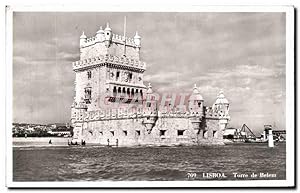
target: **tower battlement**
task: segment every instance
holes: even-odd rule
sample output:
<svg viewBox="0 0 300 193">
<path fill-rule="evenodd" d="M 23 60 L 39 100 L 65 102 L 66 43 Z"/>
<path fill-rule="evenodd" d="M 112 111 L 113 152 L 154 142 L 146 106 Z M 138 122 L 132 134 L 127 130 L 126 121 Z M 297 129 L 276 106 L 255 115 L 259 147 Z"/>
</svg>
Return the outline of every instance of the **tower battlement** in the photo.
<svg viewBox="0 0 300 193">
<path fill-rule="evenodd" d="M 80 38 L 80 60 L 85 59 L 92 58 L 98 56 L 104 56 L 110 54 L 110 55 L 121 56 L 138 60 L 140 59 L 141 38 L 137 33 L 132 37 L 128 37 L 125 33 L 125 28 L 124 31 L 124 35 L 115 34 L 109 26 L 109 23 L 103 31 L 102 27 L 97 31 L 95 36 L 87 37 L 83 32 Z"/>
<path fill-rule="evenodd" d="M 141 46 L 136 44 L 135 45 L 134 38 L 126 37 L 125 36 L 125 39 L 123 35 L 115 34 L 113 32 L 111 42 L 117 44 L 124 45 L 124 41 L 126 41 L 126 46 L 131 47 L 137 48 Z M 82 48 L 91 46 L 97 43 L 104 43 L 105 41 L 104 35 L 99 37 L 100 36 L 95 35 L 95 36 L 87 38 L 82 42 L 81 46 Z"/>
</svg>

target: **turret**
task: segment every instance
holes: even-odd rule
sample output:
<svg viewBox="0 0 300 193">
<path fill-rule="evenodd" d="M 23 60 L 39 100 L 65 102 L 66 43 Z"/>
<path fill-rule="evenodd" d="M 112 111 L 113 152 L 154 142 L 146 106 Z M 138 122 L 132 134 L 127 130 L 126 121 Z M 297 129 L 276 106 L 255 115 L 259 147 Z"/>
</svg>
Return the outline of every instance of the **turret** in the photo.
<svg viewBox="0 0 300 193">
<path fill-rule="evenodd" d="M 152 87 L 150 82 L 148 85 L 148 88 L 146 92 L 146 98 L 145 100 L 146 104 L 146 108 L 148 112 L 153 112 L 157 110 L 157 100 L 153 92 Z"/>
<path fill-rule="evenodd" d="M 157 104 L 157 100 L 155 95 L 153 92 L 152 88 L 151 83 L 149 83 L 148 88 L 146 92 L 145 104 L 144 111 L 144 119 L 143 124 L 145 125 L 146 129 L 149 134 L 151 133 L 153 127 L 154 127 L 158 117 Z"/>
<path fill-rule="evenodd" d="M 189 99 L 189 111 L 192 113 L 199 114 L 201 117 L 203 114 L 203 106 L 204 100 L 201 94 L 200 93 L 199 89 L 197 88 L 196 84 L 195 84 L 191 95 Z"/>
<path fill-rule="evenodd" d="M 134 42 L 137 47 L 140 47 L 141 45 L 141 38 L 138 34 L 138 33 L 137 31 L 134 37 Z"/>
<path fill-rule="evenodd" d="M 96 33 L 96 39 L 99 41 L 104 41 L 104 33 L 105 33 L 103 29 L 102 30 L 102 26 L 100 26 L 100 28 Z"/>
<path fill-rule="evenodd" d="M 221 90 L 218 95 L 216 101 L 213 106 L 213 110 L 217 113 L 218 113 L 219 117 L 219 125 L 221 130 L 223 130 L 225 129 L 227 125 L 229 120 L 230 120 L 229 111 L 229 103 L 224 94 L 222 90 Z"/>
<path fill-rule="evenodd" d="M 109 23 L 107 23 L 107 25 L 105 29 L 104 30 L 105 43 L 106 47 L 109 47 L 111 43 L 112 39 L 112 31 L 110 27 L 109 28 Z"/>
<path fill-rule="evenodd" d="M 195 84 L 191 95 L 188 102 L 189 106 L 189 118 L 193 126 L 193 127 L 197 134 L 200 132 L 202 119 L 203 115 L 203 105 L 204 101 L 202 96 L 199 91 L 199 90 Z"/>
<path fill-rule="evenodd" d="M 216 100 L 213 106 L 213 109 L 216 111 L 218 111 L 225 114 L 228 114 L 229 110 L 229 103 L 225 96 L 223 92 L 223 90 L 221 90 L 218 95 Z"/>
<path fill-rule="evenodd" d="M 87 39 L 87 37 L 84 33 L 83 31 L 82 34 L 80 37 L 80 47 L 83 47 Z"/>
</svg>

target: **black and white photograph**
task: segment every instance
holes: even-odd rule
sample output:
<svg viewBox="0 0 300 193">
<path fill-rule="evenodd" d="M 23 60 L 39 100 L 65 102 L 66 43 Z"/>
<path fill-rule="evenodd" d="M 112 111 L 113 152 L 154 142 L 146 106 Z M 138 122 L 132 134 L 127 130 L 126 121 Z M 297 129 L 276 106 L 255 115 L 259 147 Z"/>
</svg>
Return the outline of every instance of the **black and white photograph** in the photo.
<svg viewBox="0 0 300 193">
<path fill-rule="evenodd" d="M 9 187 L 276 187 L 293 187 L 295 174 L 294 167 L 295 130 L 294 113 L 294 6 L 238 7 L 188 7 L 176 8 L 136 7 L 68 8 L 19 7 L 7 6 L 7 76 L 6 110 L 7 166 L 6 176 Z"/>
</svg>

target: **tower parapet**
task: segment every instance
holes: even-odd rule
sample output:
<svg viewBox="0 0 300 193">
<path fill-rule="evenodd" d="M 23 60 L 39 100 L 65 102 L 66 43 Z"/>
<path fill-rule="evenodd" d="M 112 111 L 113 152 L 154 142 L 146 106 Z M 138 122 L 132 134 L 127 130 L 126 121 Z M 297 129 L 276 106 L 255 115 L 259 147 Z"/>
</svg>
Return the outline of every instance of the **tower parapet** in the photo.
<svg viewBox="0 0 300 193">
<path fill-rule="evenodd" d="M 135 37 L 128 37 L 124 34 L 125 35 L 114 34 L 108 23 L 106 27 L 103 31 L 102 27 L 97 31 L 95 36 L 88 37 L 83 33 L 80 37 L 80 50 L 81 54 L 80 56 L 81 60 L 84 59 L 93 58 L 97 56 L 104 56 L 108 54 L 119 56 L 124 56 L 135 59 L 139 60 L 140 56 L 141 40 L 141 36 L 136 32 Z"/>
<path fill-rule="evenodd" d="M 108 36 L 107 39 L 102 39 L 103 36 L 100 34 L 101 35 L 96 34 L 95 36 L 87 38 L 83 38 L 84 41 L 82 41 L 81 47 L 87 47 L 99 42 L 102 43 L 100 42 L 108 41 L 108 46 L 111 40 L 112 43 L 123 44 L 124 44 L 124 38 L 126 41 L 126 46 L 133 47 L 135 48 L 140 47 L 140 39 L 142 38 L 139 38 L 139 40 L 135 38 L 125 37 L 125 39 L 123 35 L 116 34 L 114 33 L 113 32 L 110 40 Z"/>
<path fill-rule="evenodd" d="M 189 117 L 192 123 L 193 127 L 198 133 L 201 127 L 201 123 L 203 118 L 203 106 L 204 100 L 199 90 L 195 84 L 191 95 L 188 102 L 189 108 L 189 113 L 190 111 Z"/>
</svg>

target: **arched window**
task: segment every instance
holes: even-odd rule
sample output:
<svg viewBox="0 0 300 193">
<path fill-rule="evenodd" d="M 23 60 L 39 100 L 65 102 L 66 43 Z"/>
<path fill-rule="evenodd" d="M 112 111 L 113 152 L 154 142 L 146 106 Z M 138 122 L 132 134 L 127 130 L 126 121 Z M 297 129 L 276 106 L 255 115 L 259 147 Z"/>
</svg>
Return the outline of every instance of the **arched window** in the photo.
<svg viewBox="0 0 300 193">
<path fill-rule="evenodd" d="M 127 96 L 129 99 L 130 95 L 130 88 L 127 88 Z"/>
<path fill-rule="evenodd" d="M 120 72 L 118 71 L 117 70 L 116 77 L 117 82 L 120 76 Z"/>
<path fill-rule="evenodd" d="M 133 75 L 134 74 L 130 73 L 128 74 L 129 82 L 131 82 L 132 81 Z"/>
<path fill-rule="evenodd" d="M 151 102 L 147 102 L 147 106 L 146 104 L 147 107 L 151 107 Z"/>
<path fill-rule="evenodd" d="M 143 98 L 143 94 L 142 90 L 140 90 L 140 94 L 141 98 Z"/>
<path fill-rule="evenodd" d="M 117 91 L 116 86 L 114 86 L 113 91 L 113 96 L 116 96 L 117 95 Z"/>
<path fill-rule="evenodd" d="M 85 102 L 88 104 L 92 103 L 91 102 L 91 92 L 92 92 L 90 87 L 86 87 L 88 88 L 85 88 Z"/>
<path fill-rule="evenodd" d="M 87 73 L 88 80 L 89 78 L 90 80 L 92 76 L 92 72 L 89 70 Z"/>
</svg>

